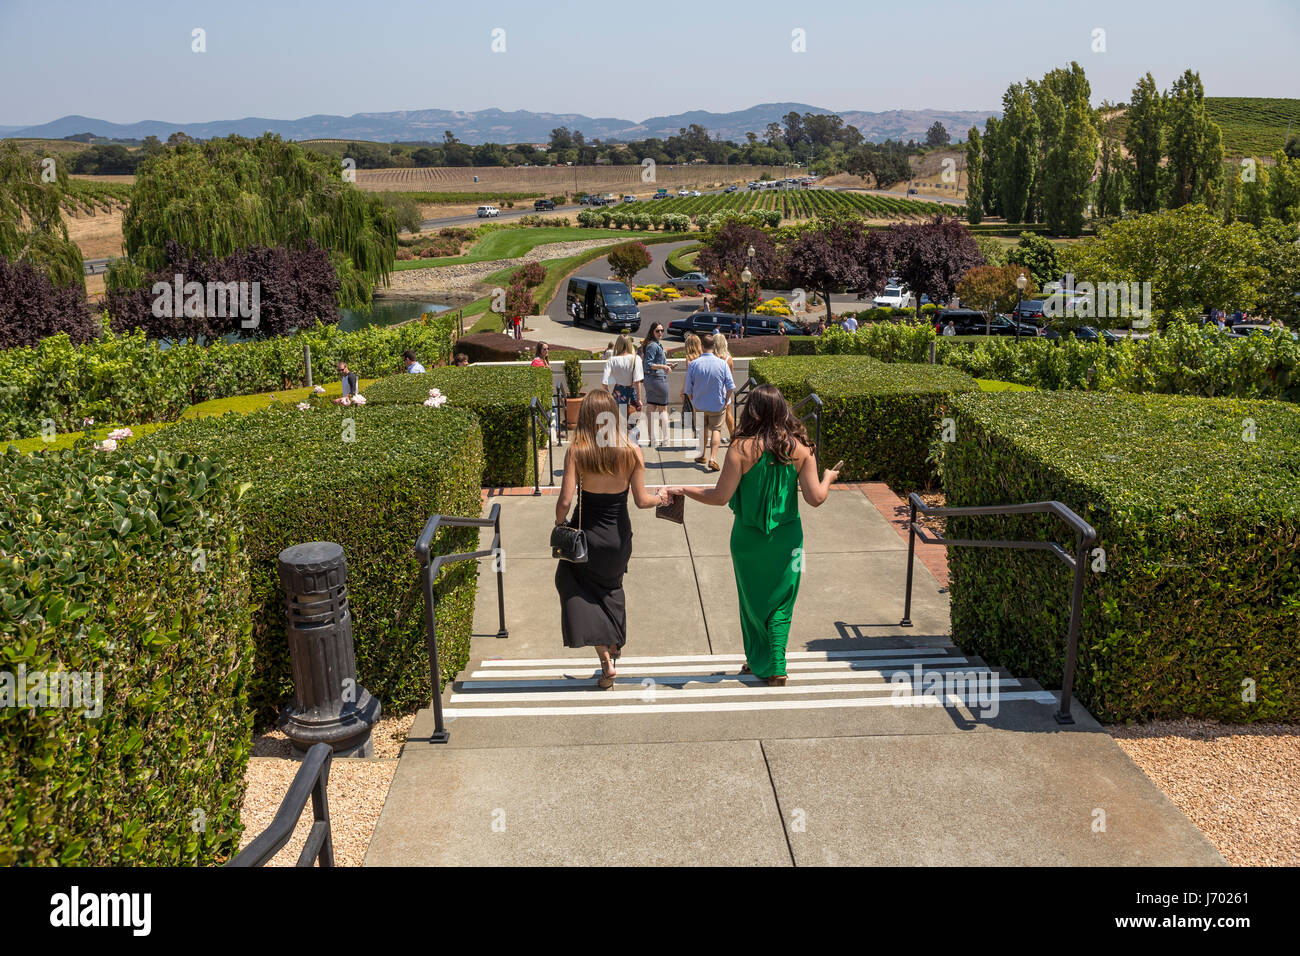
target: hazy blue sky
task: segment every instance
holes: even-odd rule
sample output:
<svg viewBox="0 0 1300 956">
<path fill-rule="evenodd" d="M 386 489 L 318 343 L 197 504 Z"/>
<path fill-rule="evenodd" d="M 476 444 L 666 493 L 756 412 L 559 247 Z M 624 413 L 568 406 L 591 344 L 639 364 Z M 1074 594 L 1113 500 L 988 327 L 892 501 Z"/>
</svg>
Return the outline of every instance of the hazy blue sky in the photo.
<svg viewBox="0 0 1300 956">
<path fill-rule="evenodd" d="M 188 122 L 255 116 L 278 118 L 426 108 L 475 110 L 493 107 L 635 119 L 695 109 L 726 111 L 774 101 L 796 101 L 834 110 L 910 108 L 995 109 L 1008 83 L 1078 59 L 1091 79 L 1094 99 L 1126 100 L 1135 80 L 1149 69 L 1163 88 L 1187 66 L 1199 71 L 1210 95 L 1300 96 L 1300 0 L 1233 2 L 1145 0 L 947 0 L 879 5 L 859 0 L 700 2 L 616 0 L 563 2 L 252 0 L 0 0 L 0 125 L 37 124 L 74 112 L 120 123 L 149 119 Z M 207 53 L 191 53 L 191 30 L 206 29 Z M 806 53 L 791 51 L 794 29 L 806 31 Z M 492 30 L 505 30 L 505 53 L 492 53 Z M 1106 52 L 1093 52 L 1093 30 L 1105 29 Z"/>
</svg>

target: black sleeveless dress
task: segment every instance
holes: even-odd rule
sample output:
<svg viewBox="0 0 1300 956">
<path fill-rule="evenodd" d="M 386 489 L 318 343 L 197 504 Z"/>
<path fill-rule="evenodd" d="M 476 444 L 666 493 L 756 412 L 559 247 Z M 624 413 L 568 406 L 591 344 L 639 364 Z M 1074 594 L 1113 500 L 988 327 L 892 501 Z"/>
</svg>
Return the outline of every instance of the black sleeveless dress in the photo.
<svg viewBox="0 0 1300 956">
<path fill-rule="evenodd" d="M 555 585 L 560 598 L 563 645 L 571 648 L 611 645 L 622 647 L 626 640 L 626 605 L 622 581 L 631 555 L 632 533 L 625 489 L 622 493 L 594 493 L 583 490 L 580 494 L 581 528 L 586 534 L 590 561 L 580 565 L 565 561 L 558 561 L 555 576 Z M 580 527 L 576 508 L 568 523 L 572 527 Z"/>
</svg>

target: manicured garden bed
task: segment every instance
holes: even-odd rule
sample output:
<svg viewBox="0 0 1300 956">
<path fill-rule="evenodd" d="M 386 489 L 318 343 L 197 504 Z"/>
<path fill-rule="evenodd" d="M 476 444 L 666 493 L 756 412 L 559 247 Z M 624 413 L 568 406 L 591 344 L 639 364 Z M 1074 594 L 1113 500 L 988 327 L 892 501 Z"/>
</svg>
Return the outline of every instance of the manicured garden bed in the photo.
<svg viewBox="0 0 1300 956">
<path fill-rule="evenodd" d="M 956 402 L 956 441 L 943 446 L 943 482 L 949 506 L 1060 500 L 1096 528 L 1105 563 L 1089 558 L 1075 693 L 1094 715 L 1106 722 L 1190 716 L 1244 722 L 1300 719 L 1300 410 L 1290 403 L 1115 394 L 1011 392 L 960 397 Z M 965 650 L 1054 687 L 1061 680 L 1071 581 L 1069 568 L 1042 553 L 953 547 L 949 552 L 954 637 Z M 948 519 L 948 531 L 954 537 L 1032 538 L 1074 541 L 1061 525 L 1037 516 L 1022 518 Z"/>
<path fill-rule="evenodd" d="M 444 367 L 421 374 L 392 376 L 367 388 L 366 399 L 373 405 L 414 406 L 420 412 L 434 417 L 443 409 L 424 407 L 430 391 L 436 388 L 448 397 L 446 407 L 467 409 L 476 415 L 482 430 L 483 464 L 481 472 L 482 484 L 486 486 L 525 486 L 533 483 L 536 466 L 534 447 L 530 444 L 529 409 L 533 396 L 541 400 L 543 415 L 549 416 L 553 381 L 550 368 L 524 366 L 472 366 L 465 367 Z M 545 443 L 547 431 L 540 424 L 537 428 L 538 443 Z"/>
<path fill-rule="evenodd" d="M 284 406 L 246 414 L 183 421 L 126 446 L 125 452 L 138 458 L 152 452 L 185 453 L 223 461 L 228 475 L 240 488 L 239 512 L 247 531 L 244 545 L 251 563 L 255 662 L 249 697 L 263 721 L 268 721 L 291 696 L 292 689 L 276 560 L 282 548 L 314 540 L 335 541 L 346 550 L 358 679 L 393 714 L 428 704 L 431 695 L 423 615 L 413 548 L 424 522 L 433 514 L 479 515 L 483 454 L 478 423 L 468 412 L 446 408 L 402 407 L 343 407 L 320 401 L 306 411 Z M 450 568 L 438 584 L 438 630 L 445 675 L 455 675 L 466 661 L 477 570 L 471 562 Z M 447 529 L 435 544 L 453 551 L 474 549 L 474 530 Z"/>
<path fill-rule="evenodd" d="M 5 613 L 0 616 L 0 667 L 11 679 L 2 704 L 5 744 L 0 750 L 0 865 L 205 865 L 233 854 L 240 837 L 239 811 L 253 730 L 247 689 L 254 670 L 250 628 L 250 574 L 237 502 L 238 478 L 210 459 L 167 456 L 145 461 L 119 454 L 58 451 L 27 455 L 11 450 L 0 454 L 5 479 L 0 498 L 0 585 Z"/>
<path fill-rule="evenodd" d="M 776 385 L 793 404 L 814 391 L 823 400 L 822 429 L 823 448 L 819 450 L 819 460 L 825 468 L 843 458 L 842 480 L 882 479 L 900 490 L 928 486 L 936 476 L 930 457 L 931 444 L 939 438 L 941 422 L 956 395 L 977 389 L 974 379 L 942 366 L 881 362 L 866 356 L 825 356 L 753 359 L 750 363 L 750 374 L 759 381 Z"/>
</svg>

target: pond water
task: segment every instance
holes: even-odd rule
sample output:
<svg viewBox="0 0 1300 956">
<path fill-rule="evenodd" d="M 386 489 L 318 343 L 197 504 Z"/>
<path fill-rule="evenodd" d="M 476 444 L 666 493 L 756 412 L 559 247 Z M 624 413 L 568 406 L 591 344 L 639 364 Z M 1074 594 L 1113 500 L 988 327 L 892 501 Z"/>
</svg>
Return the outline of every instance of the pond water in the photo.
<svg viewBox="0 0 1300 956">
<path fill-rule="evenodd" d="M 371 313 L 366 314 L 346 309 L 340 309 L 341 317 L 338 327 L 341 331 L 352 331 L 371 326 L 389 326 L 416 318 L 426 313 L 447 311 L 450 307 L 446 305 L 409 299 L 387 299 L 378 297 L 373 300 Z"/>
</svg>

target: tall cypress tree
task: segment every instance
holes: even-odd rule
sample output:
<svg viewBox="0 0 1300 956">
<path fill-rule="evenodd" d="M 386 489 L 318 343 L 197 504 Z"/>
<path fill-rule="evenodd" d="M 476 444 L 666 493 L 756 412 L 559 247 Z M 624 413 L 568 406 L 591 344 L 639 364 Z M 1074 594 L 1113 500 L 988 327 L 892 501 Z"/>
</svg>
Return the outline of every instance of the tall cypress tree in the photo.
<svg viewBox="0 0 1300 956">
<path fill-rule="evenodd" d="M 988 215 L 996 216 L 1001 215 L 1000 183 L 1001 123 L 997 117 L 990 117 L 986 122 L 982 145 L 982 190 L 983 212 Z"/>
<path fill-rule="evenodd" d="M 1172 207 L 1206 201 L 1216 191 L 1223 161 L 1222 133 L 1218 125 L 1209 120 L 1205 110 L 1203 85 L 1198 74 L 1189 69 L 1174 83 L 1167 100 L 1167 127 L 1170 188 L 1169 202 Z"/>
<path fill-rule="evenodd" d="M 1096 190 L 1096 216 L 1104 218 L 1119 216 L 1123 209 L 1125 184 L 1125 169 L 1116 135 L 1108 121 L 1114 105 L 1103 102 L 1098 120 L 1101 125 L 1100 160 Z"/>
<path fill-rule="evenodd" d="M 1133 89 L 1127 113 L 1128 122 L 1124 143 L 1133 160 L 1134 165 L 1131 189 L 1134 206 L 1139 213 L 1147 213 L 1160 208 L 1161 162 L 1164 155 L 1164 100 L 1151 74 L 1147 73 Z"/>
<path fill-rule="evenodd" d="M 978 128 L 973 126 L 968 132 L 966 145 L 967 187 L 967 222 L 973 225 L 981 223 L 983 216 L 983 162 L 981 137 Z"/>
<path fill-rule="evenodd" d="M 1056 234 L 1076 237 L 1081 233 L 1088 196 L 1097 158 L 1097 133 L 1092 123 L 1091 110 L 1086 100 L 1077 97 L 1070 105 L 1065 114 L 1061 134 L 1048 160 L 1050 176 L 1047 180 L 1045 198 L 1045 214 L 1050 230 Z"/>
<path fill-rule="evenodd" d="M 1026 216 L 1027 221 L 1045 221 L 1049 192 L 1054 188 L 1050 181 L 1056 174 L 1049 161 L 1057 149 L 1063 132 L 1065 120 L 1065 104 L 1055 90 L 1049 78 L 1045 77 L 1043 82 L 1029 84 L 1039 129 L 1037 144 L 1038 153 L 1031 195 L 1031 204 Z"/>
<path fill-rule="evenodd" d="M 1023 84 L 1012 84 L 1004 96 L 1004 114 L 1001 126 L 1001 154 L 999 160 L 1000 199 L 1003 214 L 1008 223 L 1020 223 L 1025 221 L 1031 210 L 1033 184 L 1038 163 L 1039 126 L 1030 96 Z"/>
</svg>

